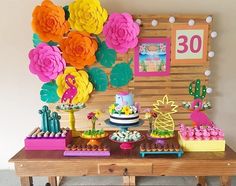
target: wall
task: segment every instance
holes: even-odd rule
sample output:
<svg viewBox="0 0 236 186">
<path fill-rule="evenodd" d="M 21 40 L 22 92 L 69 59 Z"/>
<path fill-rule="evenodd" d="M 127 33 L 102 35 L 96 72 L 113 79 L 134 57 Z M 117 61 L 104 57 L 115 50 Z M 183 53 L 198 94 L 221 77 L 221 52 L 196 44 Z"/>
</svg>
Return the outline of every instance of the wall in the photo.
<svg viewBox="0 0 236 186">
<path fill-rule="evenodd" d="M 0 57 L 1 65 L 0 83 L 1 87 L 0 96 L 1 108 L 0 106 L 1 119 L 0 142 L 1 155 L 0 162 L 0 170 L 14 167 L 7 162 L 9 158 L 21 148 L 23 147 L 23 140 L 27 133 L 35 126 L 39 124 L 39 119 L 37 111 L 42 105 L 38 95 L 41 85 L 37 78 L 31 75 L 28 70 L 28 60 L 27 56 L 28 52 L 32 46 L 31 39 L 32 32 L 30 25 L 32 8 L 42 1 L 36 0 L 32 1 L 26 0 L 19 1 L 15 0 L 1 1 L 2 8 L 0 14 L 0 49 L 1 53 Z M 161 13 L 165 14 L 172 13 L 193 13 L 213 14 L 215 19 L 214 27 L 219 36 L 213 43 L 213 48 L 216 52 L 216 56 L 211 62 L 212 75 L 210 83 L 214 89 L 214 93 L 212 96 L 214 107 L 210 115 L 217 125 L 224 129 L 226 135 L 227 143 L 236 150 L 236 138 L 234 134 L 236 127 L 234 123 L 236 119 L 236 112 L 234 108 L 236 104 L 236 96 L 234 95 L 236 90 L 235 75 L 236 64 L 234 60 L 236 37 L 235 33 L 236 29 L 236 24 L 234 19 L 236 16 L 236 5 L 234 0 L 226 0 L 222 1 L 208 0 L 203 1 L 195 0 L 147 0 L 143 1 L 127 0 L 101 0 L 102 5 L 110 12 L 127 12 L 137 14 L 156 14 Z M 59 4 L 64 5 L 70 1 L 55 0 L 54 2 Z"/>
</svg>

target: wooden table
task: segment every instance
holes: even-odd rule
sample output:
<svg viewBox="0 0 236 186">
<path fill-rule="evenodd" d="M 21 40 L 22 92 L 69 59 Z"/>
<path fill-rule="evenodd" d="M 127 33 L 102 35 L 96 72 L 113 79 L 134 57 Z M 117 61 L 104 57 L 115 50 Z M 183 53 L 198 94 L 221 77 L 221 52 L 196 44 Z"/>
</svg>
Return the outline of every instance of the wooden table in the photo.
<svg viewBox="0 0 236 186">
<path fill-rule="evenodd" d="M 205 153 L 197 152 L 185 153 L 182 158 L 176 158 L 176 156 L 148 156 L 142 159 L 139 155 L 139 144 L 137 144 L 135 149 L 131 150 L 121 151 L 118 144 L 113 143 L 106 139 L 105 138 L 105 143 L 109 144 L 111 148 L 111 157 L 63 157 L 63 151 L 29 151 L 21 150 L 13 157 L 9 161 L 14 163 L 16 173 L 20 178 L 22 186 L 27 186 L 32 185 L 33 181 L 32 176 L 44 176 L 48 177 L 48 182 L 53 186 L 57 186 L 57 177 L 70 176 L 123 176 L 124 185 L 135 185 L 135 176 L 197 176 L 199 185 L 205 185 L 205 176 L 220 176 L 221 186 L 226 186 L 231 185 L 229 176 L 236 175 L 236 153 L 227 146 L 225 152 L 215 152 Z"/>
</svg>

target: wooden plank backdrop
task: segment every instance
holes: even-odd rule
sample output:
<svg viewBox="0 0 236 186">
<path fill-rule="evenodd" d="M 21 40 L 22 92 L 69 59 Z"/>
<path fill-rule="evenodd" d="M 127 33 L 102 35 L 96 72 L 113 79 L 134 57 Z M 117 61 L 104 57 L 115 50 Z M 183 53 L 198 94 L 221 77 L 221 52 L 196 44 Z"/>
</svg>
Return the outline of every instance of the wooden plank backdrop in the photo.
<svg viewBox="0 0 236 186">
<path fill-rule="evenodd" d="M 90 121 L 88 121 L 86 116 L 88 112 L 98 109 L 102 110 L 104 113 L 97 123 L 99 123 L 98 128 L 103 128 L 107 130 L 115 129 L 106 125 L 103 121 L 109 117 L 108 110 L 109 105 L 113 103 L 115 99 L 115 94 L 119 91 L 128 91 L 134 94 L 135 102 L 139 102 L 143 110 L 146 108 L 152 108 L 153 103 L 158 99 L 161 99 L 166 93 L 168 95 L 170 100 L 174 100 L 180 106 L 177 113 L 173 114 L 173 116 L 175 123 L 183 122 L 186 124 L 191 124 L 189 117 L 189 111 L 188 111 L 181 107 L 182 101 L 190 101 L 194 98 L 188 94 L 188 87 L 190 82 L 196 79 L 200 79 L 203 84 L 207 85 L 208 79 L 204 74 L 205 70 L 209 68 L 209 59 L 203 64 L 190 63 L 188 64 L 177 64 L 171 65 L 169 76 L 149 77 L 133 77 L 133 80 L 126 86 L 118 89 L 110 86 L 106 92 L 98 92 L 94 91 L 91 95 L 91 97 L 86 104 L 86 108 L 76 113 L 76 129 L 81 130 L 88 129 L 91 125 Z M 206 17 L 210 15 L 133 15 L 134 20 L 141 19 L 142 23 L 140 26 L 141 30 L 139 37 L 153 38 L 158 37 L 171 37 L 171 30 L 173 24 L 169 23 L 169 17 L 174 16 L 176 20 L 174 24 L 188 24 L 189 19 L 194 19 L 196 24 L 206 23 Z M 133 49 L 124 55 L 118 54 L 116 63 L 127 62 L 132 57 L 134 57 L 134 51 Z M 69 117 L 67 113 L 60 112 L 62 118 L 61 122 L 63 126 L 68 126 L 68 121 Z M 95 66 L 102 68 L 107 74 L 109 76 L 111 68 L 105 68 L 98 63 Z M 154 27 L 150 24 L 155 18 L 158 22 L 158 26 Z M 145 124 L 138 129 L 147 129 L 149 123 L 145 122 Z M 208 52 L 211 48 L 211 38 L 209 37 L 208 44 Z M 209 34 L 210 35 L 212 27 L 212 22 L 209 25 Z M 143 118 L 144 115 L 142 111 L 139 117 Z M 55 105 L 50 105 L 51 109 L 55 108 Z M 132 63 L 132 69 L 135 64 Z M 103 38 L 102 34 L 100 38 Z"/>
</svg>

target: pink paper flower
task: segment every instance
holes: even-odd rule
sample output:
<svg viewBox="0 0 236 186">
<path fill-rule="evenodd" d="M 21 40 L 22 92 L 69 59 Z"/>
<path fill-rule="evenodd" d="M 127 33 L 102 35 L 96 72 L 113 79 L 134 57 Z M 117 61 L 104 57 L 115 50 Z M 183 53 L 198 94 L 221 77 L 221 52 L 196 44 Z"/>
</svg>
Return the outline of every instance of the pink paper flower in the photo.
<svg viewBox="0 0 236 186">
<path fill-rule="evenodd" d="M 55 46 L 50 46 L 44 43 L 41 43 L 35 48 L 30 51 L 29 54 L 30 63 L 29 68 L 31 72 L 32 73 L 37 75 L 41 81 L 45 82 L 49 82 L 52 80 L 56 79 L 59 74 L 63 71 L 66 65 L 65 60 L 62 58 L 60 50 Z"/>
<path fill-rule="evenodd" d="M 109 17 L 109 18 L 103 29 L 103 33 L 105 37 L 106 43 L 108 47 L 113 49 L 117 52 L 121 53 L 125 53 L 127 52 L 129 48 L 133 48 L 137 45 L 138 41 L 137 37 L 140 31 L 139 26 L 136 22 L 134 22 L 131 15 L 127 13 L 121 13 L 123 14 L 117 13 L 112 13 Z"/>
</svg>

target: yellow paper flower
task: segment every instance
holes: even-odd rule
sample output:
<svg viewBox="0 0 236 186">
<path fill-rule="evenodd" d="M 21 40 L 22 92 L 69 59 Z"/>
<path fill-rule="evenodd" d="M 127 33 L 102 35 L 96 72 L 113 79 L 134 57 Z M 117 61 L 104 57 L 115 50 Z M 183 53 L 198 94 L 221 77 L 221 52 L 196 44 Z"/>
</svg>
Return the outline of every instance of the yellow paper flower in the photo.
<svg viewBox="0 0 236 186">
<path fill-rule="evenodd" d="M 102 112 L 100 110 L 96 110 L 95 113 L 95 117 L 98 118 L 101 116 Z"/>
<path fill-rule="evenodd" d="M 127 106 L 126 106 L 122 108 L 122 112 L 126 113 L 124 114 L 127 115 L 128 115 L 132 113 L 132 110 Z"/>
<path fill-rule="evenodd" d="M 148 119 L 151 118 L 151 113 L 145 113 L 144 118 L 144 119 Z"/>
<path fill-rule="evenodd" d="M 76 0 L 70 4 L 69 7 L 70 16 L 68 20 L 72 29 L 75 29 L 81 32 L 85 31 L 89 33 L 98 34 L 102 32 L 104 23 L 107 19 L 108 15 L 107 11 L 103 8 L 101 6 L 99 0 Z"/>
<path fill-rule="evenodd" d="M 109 113 L 113 113 L 111 112 L 115 109 L 115 105 L 113 104 L 109 106 Z"/>
<path fill-rule="evenodd" d="M 69 88 L 65 80 L 66 75 L 70 74 L 74 76 L 75 77 L 75 81 L 74 85 L 75 85 L 77 89 L 77 93 L 73 100 L 72 101 L 73 104 L 81 103 L 85 103 L 88 101 L 89 97 L 89 95 L 92 91 L 93 90 L 93 86 L 91 82 L 89 82 L 89 78 L 88 73 L 82 70 L 77 71 L 74 67 L 67 67 L 64 72 L 64 73 L 59 75 L 56 80 L 57 86 L 58 86 L 57 93 L 59 97 L 62 97 L 65 91 Z"/>
</svg>

